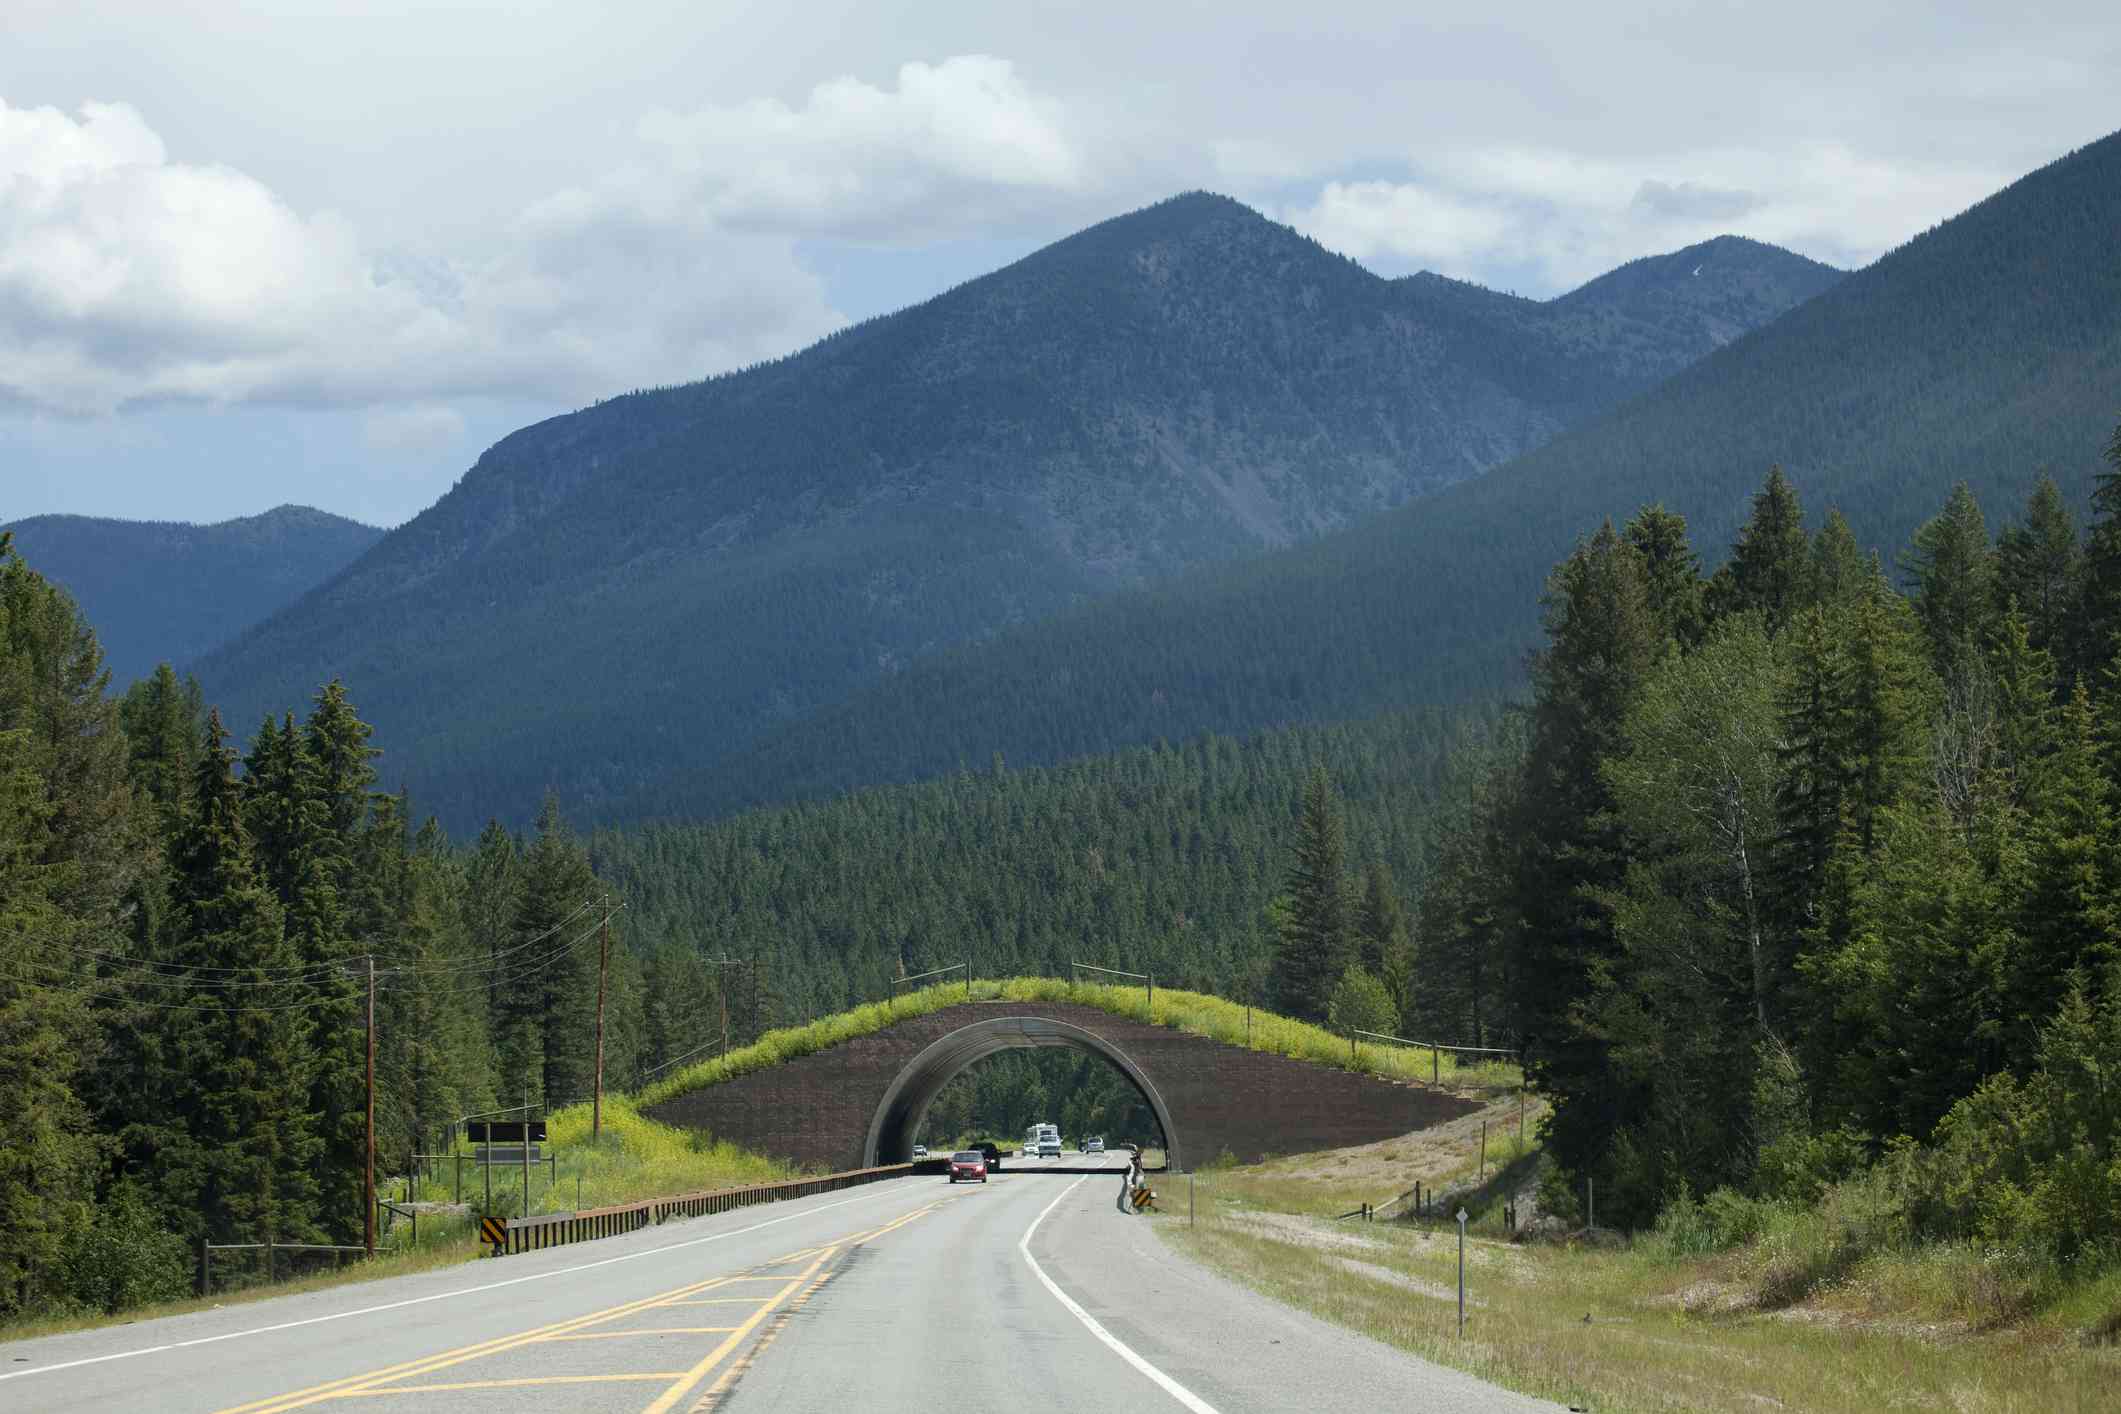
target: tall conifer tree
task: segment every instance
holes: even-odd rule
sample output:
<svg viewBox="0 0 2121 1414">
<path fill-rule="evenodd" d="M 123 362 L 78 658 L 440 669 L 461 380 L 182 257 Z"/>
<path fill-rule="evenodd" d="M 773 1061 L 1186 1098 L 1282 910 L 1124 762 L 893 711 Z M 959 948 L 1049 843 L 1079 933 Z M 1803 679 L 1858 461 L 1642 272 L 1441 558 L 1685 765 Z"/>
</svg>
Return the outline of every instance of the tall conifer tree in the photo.
<svg viewBox="0 0 2121 1414">
<path fill-rule="evenodd" d="M 319 1151 L 310 1113 L 311 1054 L 302 1006 L 314 997 L 310 987 L 288 983 L 298 958 L 283 936 L 279 904 L 257 875 L 243 818 L 234 762 L 217 712 L 211 715 L 194 791 L 195 809 L 172 854 L 176 948 L 169 960 L 190 969 L 200 988 L 165 1014 L 180 1066 L 167 1091 L 144 1101 L 166 1105 L 184 1118 L 184 1135 L 159 1158 L 158 1174 L 190 1236 L 227 1241 L 304 1241 L 314 1237 L 318 1215 Z"/>
<path fill-rule="evenodd" d="M 1707 592 L 1710 611 L 1715 618 L 1752 610 L 1759 612 L 1771 633 L 1779 633 L 1810 593 L 1811 548 L 1804 529 L 1802 508 L 1795 490 L 1778 466 L 1772 467 L 1762 488 L 1753 498 L 1751 515 L 1733 546 L 1732 556 L 1711 580 Z"/>
<path fill-rule="evenodd" d="M 1274 965 L 1272 987 L 1278 1010 L 1313 1022 L 1324 1020 L 1333 987 L 1338 983 L 1352 953 L 1353 933 L 1347 890 L 1344 833 L 1339 811 L 1324 766 L 1315 766 L 1306 785 L 1293 860 L 1286 881 L 1287 912 Z"/>
</svg>

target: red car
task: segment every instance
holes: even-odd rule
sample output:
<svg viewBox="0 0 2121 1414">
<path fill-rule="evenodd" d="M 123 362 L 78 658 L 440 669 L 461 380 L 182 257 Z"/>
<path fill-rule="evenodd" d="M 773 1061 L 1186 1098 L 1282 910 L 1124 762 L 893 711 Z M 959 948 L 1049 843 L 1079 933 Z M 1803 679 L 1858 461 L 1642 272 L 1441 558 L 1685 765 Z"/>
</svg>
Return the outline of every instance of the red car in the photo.
<svg viewBox="0 0 2121 1414">
<path fill-rule="evenodd" d="M 983 1183 L 987 1181 L 988 1168 L 985 1155 L 979 1151 L 969 1150 L 953 1153 L 949 1164 L 949 1181 L 954 1184 L 962 1179 L 967 1181 L 976 1180 Z"/>
</svg>

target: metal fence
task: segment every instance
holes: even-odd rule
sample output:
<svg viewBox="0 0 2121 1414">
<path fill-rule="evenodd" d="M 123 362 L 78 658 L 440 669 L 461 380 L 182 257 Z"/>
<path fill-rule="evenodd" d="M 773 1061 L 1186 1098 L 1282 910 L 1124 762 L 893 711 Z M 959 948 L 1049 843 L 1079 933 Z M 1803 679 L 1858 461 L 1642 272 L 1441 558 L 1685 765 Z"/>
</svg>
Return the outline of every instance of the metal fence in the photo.
<svg viewBox="0 0 2121 1414">
<path fill-rule="evenodd" d="M 623 1234 L 679 1217 L 691 1217 L 830 1192 L 915 1173 L 919 1165 L 903 1163 L 785 1181 L 777 1183 L 695 1193 L 580 1211 L 508 1219 L 503 1242 L 494 1246 L 492 1255 L 508 1255 Z"/>
<path fill-rule="evenodd" d="M 304 1265 L 313 1270 L 323 1265 L 319 1255 L 328 1254 L 334 1268 L 348 1257 L 363 1258 L 367 1250 L 362 1246 L 266 1242 L 260 1243 L 213 1243 L 202 1240 L 199 1244 L 197 1294 L 202 1297 L 212 1295 L 215 1273 L 215 1253 L 249 1253 L 258 1255 L 250 1260 L 223 1261 L 224 1285 L 230 1275 L 248 1285 L 261 1281 L 267 1284 L 305 1274 Z"/>
<path fill-rule="evenodd" d="M 1349 1035 L 1352 1061 L 1354 1055 L 1357 1037 L 1408 1048 L 1430 1050 L 1432 1058 L 1432 1084 L 1440 1084 L 1440 1056 L 1442 1052 L 1507 1056 L 1516 1056 L 1518 1052 L 1504 1048 L 1463 1046 L 1419 1041 L 1350 1027 Z"/>
</svg>

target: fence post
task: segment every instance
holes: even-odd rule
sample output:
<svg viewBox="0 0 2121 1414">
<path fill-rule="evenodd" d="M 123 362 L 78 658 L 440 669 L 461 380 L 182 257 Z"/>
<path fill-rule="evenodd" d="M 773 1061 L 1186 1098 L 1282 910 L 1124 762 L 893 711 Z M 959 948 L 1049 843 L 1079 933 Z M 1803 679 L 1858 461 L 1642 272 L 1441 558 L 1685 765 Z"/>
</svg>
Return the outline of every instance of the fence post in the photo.
<svg viewBox="0 0 2121 1414">
<path fill-rule="evenodd" d="M 1440 1047 L 1432 1045 L 1432 1085 L 1440 1085 Z"/>
<path fill-rule="evenodd" d="M 1458 1336 L 1463 1339 L 1465 1319 L 1465 1232 L 1468 1215 L 1464 1207 L 1460 1207 L 1456 1215 L 1459 1232 L 1458 1253 Z"/>
<path fill-rule="evenodd" d="M 199 1295 L 203 1298 L 210 1295 L 210 1238 L 203 1236 L 200 1240 Z"/>
<path fill-rule="evenodd" d="M 267 1272 L 268 1286 L 275 1281 L 275 1265 L 276 1245 L 270 1234 L 266 1244 Z"/>
<path fill-rule="evenodd" d="M 1487 1144 L 1488 1124 L 1485 1118 L 1482 1123 L 1479 1174 L 1479 1181 L 1484 1184 L 1485 1176 L 1485 1159 Z"/>
</svg>

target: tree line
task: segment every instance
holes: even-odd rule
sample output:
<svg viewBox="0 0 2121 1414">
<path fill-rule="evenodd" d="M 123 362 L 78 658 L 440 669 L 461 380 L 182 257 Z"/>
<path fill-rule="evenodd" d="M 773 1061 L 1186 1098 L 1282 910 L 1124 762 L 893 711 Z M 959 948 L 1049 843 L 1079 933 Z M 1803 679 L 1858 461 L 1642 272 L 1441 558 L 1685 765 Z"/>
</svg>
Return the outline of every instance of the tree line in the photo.
<svg viewBox="0 0 2121 1414">
<path fill-rule="evenodd" d="M 441 1140 L 459 1117 L 508 1105 L 569 1103 L 590 1093 L 598 969 L 610 923 L 605 1069 L 611 1085 L 633 1084 L 668 1015 L 650 996 L 657 964 L 626 945 L 625 922 L 552 800 L 524 838 L 492 825 L 470 846 L 453 847 L 432 820 L 416 826 L 408 798 L 379 791 L 371 733 L 337 682 L 320 689 L 306 713 L 264 718 L 242 752 L 195 685 L 164 667 L 113 697 L 94 633 L 69 598 L 31 569 L 0 535 L 0 1318 L 35 1311 L 118 1308 L 184 1291 L 197 1242 L 362 1242 L 370 983 L 374 988 L 377 1145 L 386 1174 Z"/>
<path fill-rule="evenodd" d="M 623 1090 L 680 1060 L 889 993 L 895 979 L 963 960 L 979 975 L 1064 974 L 1075 960 L 1156 973 L 1159 982 L 1268 1001 L 1291 840 L 1313 772 L 1331 773 L 1334 821 L 1398 917 L 1441 843 L 1424 803 L 1493 750 L 1494 716 L 1414 711 L 1239 740 L 1210 737 L 1035 770 L 988 769 L 693 825 L 575 836 L 551 796 L 525 835 L 496 824 L 455 843 L 403 793 L 381 790 L 375 736 L 338 682 L 317 690 L 304 712 L 266 716 L 240 744 L 193 683 L 165 667 L 114 696 L 94 631 L 71 600 L 5 545 L 0 570 L 0 1156 L 0 1317 L 74 1307 L 113 1309 L 180 1292 L 197 1241 L 359 1242 L 363 1234 L 368 988 L 375 972 L 377 1145 L 383 1173 L 440 1143 L 457 1118 L 510 1105 L 573 1103 L 591 1090 L 599 963 L 610 924 L 604 1031 L 606 1086 Z M 1137 1098 L 1104 1067 L 1013 1059 L 968 1076 L 939 1101 L 936 1128 L 1009 1130 L 1026 1113 L 1126 1132 L 1142 1127 Z"/>
<path fill-rule="evenodd" d="M 1915 534 L 1895 574 L 1859 547 L 1836 511 L 1810 531 L 1794 484 L 1772 471 L 1722 567 L 1705 576 L 1680 519 L 1657 506 L 1593 532 L 1549 577 L 1524 750 L 1490 769 L 1421 897 L 1420 970 L 1462 976 L 1484 966 L 1508 976 L 1500 988 L 1427 993 L 1439 1024 L 1515 1044 L 1553 1103 L 1547 1143 L 1573 1186 L 1595 1178 L 1599 1213 L 1641 1224 L 1677 1198 L 1718 1188 L 1801 1201 L 1861 1167 L 1900 1156 L 1913 1221 L 1933 1232 L 2009 1234 L 2067 1251 L 2121 1236 L 2121 1104 L 2107 1079 L 2121 1055 L 2121 434 L 2115 433 L 2083 529 L 2052 481 L 2041 480 L 2016 523 L 1995 537 L 1965 484 Z"/>
</svg>

